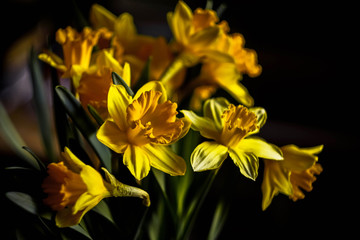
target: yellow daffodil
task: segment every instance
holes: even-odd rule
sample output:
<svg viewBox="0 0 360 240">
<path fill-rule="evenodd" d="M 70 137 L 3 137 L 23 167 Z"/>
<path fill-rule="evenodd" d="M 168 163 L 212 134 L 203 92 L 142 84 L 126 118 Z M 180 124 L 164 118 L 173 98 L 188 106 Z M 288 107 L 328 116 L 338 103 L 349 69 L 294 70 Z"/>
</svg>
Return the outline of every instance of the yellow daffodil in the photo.
<svg viewBox="0 0 360 240">
<path fill-rule="evenodd" d="M 168 12 L 167 17 L 169 25 L 174 37 L 173 47 L 174 51 L 178 53 L 178 57 L 173 61 L 171 65 L 161 77 L 161 81 L 167 84 L 177 72 L 186 67 L 193 66 L 206 56 L 211 55 L 221 35 L 220 34 L 223 24 L 218 22 L 219 20 L 214 10 L 205 10 L 198 8 L 193 12 L 183 1 L 179 1 L 176 6 L 174 12 Z M 174 87 L 168 85 L 168 88 L 173 89 Z"/>
<path fill-rule="evenodd" d="M 103 35 L 111 36 L 111 33 L 107 29 L 103 28 L 96 30 L 92 30 L 91 28 L 87 27 L 84 28 L 81 33 L 77 32 L 76 30 L 69 26 L 64 29 L 59 29 L 56 33 L 56 41 L 62 45 L 63 53 L 63 60 L 53 52 L 46 52 L 39 55 L 39 59 L 49 64 L 62 72 L 62 78 L 72 78 L 75 88 L 79 87 L 78 86 L 81 75 L 85 70 L 89 68 L 93 48 L 98 42 L 99 38 Z"/>
<path fill-rule="evenodd" d="M 308 192 L 313 189 L 312 184 L 316 179 L 315 175 L 319 175 L 322 171 L 321 165 L 317 163 L 318 159 L 315 155 L 320 153 L 323 149 L 323 145 L 321 145 L 309 148 L 300 148 L 294 145 L 286 145 L 281 148 L 284 158 L 281 162 L 269 160 L 265 160 L 264 176 L 262 186 L 263 199 L 262 202 L 262 209 L 265 210 L 270 204 L 274 196 L 280 193 L 284 194 L 294 201 L 305 198 L 304 193 L 300 190 L 302 189 Z"/>
<path fill-rule="evenodd" d="M 282 160 L 283 158 L 280 149 L 274 145 L 269 143 L 258 137 L 250 136 L 260 131 L 260 127 L 263 126 L 266 120 L 266 113 L 264 109 L 259 107 L 249 109 L 241 105 L 235 106 L 231 104 L 224 98 L 208 99 L 203 106 L 204 117 L 200 117 L 191 111 L 182 110 L 182 112 L 192 123 L 191 128 L 199 132 L 204 137 L 215 141 L 206 141 L 198 145 L 193 152 L 191 156 L 191 163 L 194 171 L 204 171 L 219 168 L 227 157 L 229 155 L 244 176 L 254 180 L 257 176 L 259 163 L 258 157 L 276 160 Z"/>
<path fill-rule="evenodd" d="M 149 73 L 149 80 L 158 80 L 164 71 L 173 59 L 173 55 L 164 37 L 155 37 L 139 34 L 137 32 L 132 15 L 128 13 L 123 13 L 117 17 L 112 13 L 102 6 L 98 4 L 94 4 L 91 8 L 90 15 L 90 19 L 95 29 L 105 27 L 114 32 L 114 37 L 112 41 L 112 46 L 114 49 L 114 58 L 121 63 L 128 62 L 131 66 L 132 83 L 135 84 L 140 75 L 147 60 L 151 57 Z M 175 82 L 180 82 L 183 77 L 184 73 L 180 73 L 173 77 Z"/>
<path fill-rule="evenodd" d="M 138 181 L 147 176 L 151 166 L 171 175 L 183 175 L 186 170 L 186 165 L 184 160 L 173 152 L 168 145 L 173 143 L 185 135 L 190 127 L 190 123 L 184 119 L 177 119 L 177 104 L 167 100 L 167 96 L 163 86 L 160 82 L 152 81 L 140 88 L 134 97 L 130 97 L 122 85 L 111 85 L 108 95 L 108 109 L 110 117 L 100 128 L 97 134 L 98 140 L 116 152 L 123 154 L 123 162 Z"/>
<path fill-rule="evenodd" d="M 108 117 L 107 104 L 107 99 L 108 91 L 112 82 L 111 72 L 115 72 L 121 76 L 125 80 L 128 85 L 130 85 L 130 67 L 128 63 L 125 63 L 123 68 L 120 64 L 113 56 L 113 49 L 104 49 L 94 54 L 94 64 L 86 71 L 82 74 L 77 91 L 79 95 L 80 101 L 85 108 L 85 110 L 88 104 L 92 105 L 104 119 Z"/>
<path fill-rule="evenodd" d="M 106 175 L 108 181 L 105 181 L 100 174 L 100 173 L 90 166 L 85 164 L 80 160 L 66 147 L 62 153 L 63 161 L 56 163 L 52 163 L 48 165 L 48 177 L 46 177 L 42 185 L 44 192 L 48 194 L 48 198 L 44 199 L 44 203 L 48 205 L 57 212 L 55 219 L 57 227 L 66 227 L 78 224 L 86 213 L 98 204 L 103 198 L 112 197 L 139 197 L 143 199 L 146 206 L 150 206 L 149 194 L 138 188 L 123 184 L 118 181 L 105 169 L 103 169 Z"/>
</svg>

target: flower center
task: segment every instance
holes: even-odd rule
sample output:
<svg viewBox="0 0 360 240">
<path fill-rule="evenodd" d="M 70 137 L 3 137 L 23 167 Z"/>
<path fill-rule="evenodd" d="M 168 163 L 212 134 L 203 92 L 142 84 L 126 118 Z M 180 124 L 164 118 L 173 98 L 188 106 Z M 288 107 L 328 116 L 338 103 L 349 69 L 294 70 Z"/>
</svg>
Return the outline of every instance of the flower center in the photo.
<svg viewBox="0 0 360 240">
<path fill-rule="evenodd" d="M 80 176 L 80 175 L 73 172 L 66 167 L 62 161 L 58 163 L 53 163 L 48 166 L 48 171 L 49 175 L 44 181 L 42 187 L 45 193 L 48 193 L 48 198 L 44 199 L 44 203 L 50 206 L 54 210 L 58 211 L 69 205 L 73 205 L 76 201 L 83 193 L 87 191 L 87 187 Z"/>
<path fill-rule="evenodd" d="M 223 127 L 221 135 L 221 142 L 225 145 L 231 147 L 235 146 L 249 133 L 257 129 L 258 128 L 256 115 L 252 112 L 251 112 L 245 107 L 241 105 L 237 106 L 230 104 L 227 110 L 225 110 L 221 117 L 223 122 Z"/>
<path fill-rule="evenodd" d="M 161 92 L 151 90 L 143 93 L 128 106 L 127 111 L 127 119 L 131 128 L 128 131 L 128 139 L 130 143 L 139 146 L 149 143 L 168 144 L 180 135 L 184 125 L 183 121 L 176 118 L 177 113 L 176 109 L 178 104 L 168 101 L 161 103 L 158 102 L 161 95 Z"/>
</svg>

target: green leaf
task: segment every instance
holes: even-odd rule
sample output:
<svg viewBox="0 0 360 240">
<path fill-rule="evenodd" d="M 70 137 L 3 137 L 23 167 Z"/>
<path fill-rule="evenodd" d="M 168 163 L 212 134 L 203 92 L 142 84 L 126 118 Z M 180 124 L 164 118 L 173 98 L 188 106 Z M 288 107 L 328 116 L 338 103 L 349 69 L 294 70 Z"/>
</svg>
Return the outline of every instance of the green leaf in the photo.
<svg viewBox="0 0 360 240">
<path fill-rule="evenodd" d="M 109 207 L 105 201 L 103 200 L 102 199 L 92 210 L 94 211 L 108 220 L 115 225 L 117 225 L 116 224 L 112 216 L 111 211 Z"/>
<path fill-rule="evenodd" d="M 225 205 L 225 201 L 219 201 L 219 202 L 215 210 L 212 223 L 210 229 L 208 237 L 208 240 L 214 240 L 218 239 L 218 237 L 226 221 L 229 211 L 229 207 Z"/>
<path fill-rule="evenodd" d="M 35 103 L 35 107 L 36 111 L 42 138 L 43 146 L 44 144 L 45 151 L 51 162 L 55 161 L 55 152 L 53 144 L 53 138 L 51 125 L 50 110 L 46 96 L 46 92 L 44 84 L 44 81 L 40 66 L 40 63 L 37 57 L 37 55 L 33 49 L 31 49 L 30 56 L 29 66 L 31 75 L 33 90 L 33 94 Z"/>
<path fill-rule="evenodd" d="M 1 102 L 0 103 L 0 132 L 3 137 L 5 141 L 13 151 L 27 163 L 34 168 L 34 169 L 39 170 L 41 169 L 38 163 L 28 152 L 24 151 L 22 147 L 27 144 L 25 144 L 25 143 L 17 131 Z"/>
<path fill-rule="evenodd" d="M 109 149 L 98 140 L 96 136 L 97 128 L 93 123 L 88 116 L 80 103 L 65 87 L 61 86 L 56 86 L 56 92 L 60 99 L 66 111 L 84 137 L 89 143 L 101 161 L 105 168 L 111 172 L 111 153 Z"/>
<path fill-rule="evenodd" d="M 40 201 L 25 193 L 19 192 L 11 191 L 5 193 L 6 197 L 15 204 L 26 211 L 35 215 L 37 215 L 49 220 L 51 220 L 51 215 L 49 212 L 45 212 L 42 208 L 42 204 Z"/>
<path fill-rule="evenodd" d="M 41 170 L 46 172 L 46 166 L 44 164 L 37 156 L 29 147 L 25 146 L 22 147 L 22 148 L 29 153 L 30 153 L 31 156 L 36 160 L 39 165 Z"/>
<path fill-rule="evenodd" d="M 94 107 L 89 104 L 87 106 L 89 112 L 95 120 L 100 127 L 104 122 L 104 121 Z"/>
<path fill-rule="evenodd" d="M 121 85 L 124 86 L 128 94 L 133 97 L 134 96 L 134 92 L 132 90 L 122 78 L 122 77 L 115 72 L 112 72 L 112 78 L 113 84 L 117 85 Z"/>
</svg>

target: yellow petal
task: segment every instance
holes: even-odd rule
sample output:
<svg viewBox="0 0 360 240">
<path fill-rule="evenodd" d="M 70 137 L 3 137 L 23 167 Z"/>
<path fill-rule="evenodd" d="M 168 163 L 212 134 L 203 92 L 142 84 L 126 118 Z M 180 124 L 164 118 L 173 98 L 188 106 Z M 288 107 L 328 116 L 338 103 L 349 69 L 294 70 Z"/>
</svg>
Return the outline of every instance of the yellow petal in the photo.
<svg viewBox="0 0 360 240">
<path fill-rule="evenodd" d="M 186 170 L 186 164 L 183 158 L 174 153 L 170 148 L 171 147 L 165 146 L 148 144 L 143 146 L 143 149 L 146 151 L 150 158 L 150 162 L 151 166 L 158 169 L 163 172 L 167 173 L 173 176 L 182 175 L 184 175 Z"/>
<path fill-rule="evenodd" d="M 72 171 L 79 174 L 85 165 L 79 158 L 74 155 L 68 147 L 65 147 L 64 150 L 61 154 L 63 157 L 65 165 Z"/>
<path fill-rule="evenodd" d="M 126 165 L 131 173 L 136 179 L 140 181 L 142 179 L 147 176 L 150 170 L 150 158 L 146 151 L 144 150 L 140 147 L 132 145 L 130 145 L 125 151 L 124 153 L 123 160 L 124 165 Z"/>
<path fill-rule="evenodd" d="M 252 153 L 258 157 L 275 160 L 283 160 L 283 158 L 281 150 L 276 146 L 272 144 L 268 143 L 264 140 L 260 138 L 256 137 L 242 139 L 237 147 L 243 151 L 248 153 Z"/>
<path fill-rule="evenodd" d="M 116 35 L 121 41 L 122 42 L 126 44 L 130 41 L 132 41 L 135 36 L 136 36 L 137 32 L 133 19 L 132 15 L 128 13 L 124 12 L 126 13 L 121 14 L 115 21 L 114 27 L 114 31 Z"/>
<path fill-rule="evenodd" d="M 129 143 L 128 142 L 127 136 L 126 132 L 119 129 L 118 125 L 111 120 L 106 120 L 102 126 L 99 129 L 96 135 L 99 141 L 114 151 L 118 153 L 123 153 Z"/>
<path fill-rule="evenodd" d="M 220 97 L 218 98 L 214 98 L 207 100 L 204 104 L 203 110 L 204 114 L 204 117 L 207 117 L 212 120 L 215 124 L 216 127 L 220 132 L 223 127 L 222 119 L 222 115 L 229 105 L 230 104 L 227 99 L 223 98 L 224 97 Z"/>
<path fill-rule="evenodd" d="M 88 165 L 85 165 L 80 173 L 80 175 L 84 183 L 86 184 L 88 193 L 94 196 L 99 195 L 103 195 L 105 198 L 105 194 L 106 195 L 110 196 L 110 194 L 107 189 L 106 189 L 104 184 L 103 179 L 99 172 L 97 171 L 92 167 Z"/>
<path fill-rule="evenodd" d="M 207 49 L 211 49 L 211 48 L 218 38 L 220 34 L 220 28 L 217 26 L 213 26 L 215 27 L 210 27 L 196 33 L 192 35 L 191 36 L 189 40 L 190 41 L 192 50 L 200 55 L 205 55 Z"/>
<path fill-rule="evenodd" d="M 301 151 L 312 155 L 319 154 L 323 149 L 324 145 L 320 145 L 316 146 L 307 148 L 301 148 Z"/>
<path fill-rule="evenodd" d="M 295 171 L 303 171 L 309 168 L 314 165 L 317 160 L 317 156 L 314 156 L 314 155 L 307 152 L 306 150 L 304 151 L 300 148 L 294 145 L 288 145 L 281 147 L 282 153 L 283 151 L 284 161 L 280 164 L 282 164 L 282 166 L 288 169 Z"/>
<path fill-rule="evenodd" d="M 130 64 L 126 62 L 124 64 L 122 76 L 123 80 L 125 81 L 128 86 L 131 86 L 131 73 Z"/>
<path fill-rule="evenodd" d="M 68 227 L 79 224 L 83 215 L 84 215 L 83 212 L 78 212 L 75 214 L 72 213 L 72 209 L 70 208 L 65 208 L 57 212 L 55 219 L 56 226 L 60 228 Z"/>
<path fill-rule="evenodd" d="M 239 102 L 249 107 L 254 105 L 254 100 L 251 96 L 246 88 L 240 82 L 236 82 L 232 83 L 224 81 L 220 83 L 220 86 L 223 88 L 233 97 Z"/>
<path fill-rule="evenodd" d="M 166 91 L 163 84 L 159 81 L 150 81 L 142 86 L 137 92 L 134 97 L 134 99 L 138 99 L 142 93 L 146 92 L 147 91 L 153 90 L 154 91 L 161 92 L 162 94 L 159 99 L 158 103 L 162 103 L 166 101 L 167 101 L 167 96 Z"/>
<path fill-rule="evenodd" d="M 174 13 L 168 13 L 168 21 L 174 35 L 175 39 L 183 44 L 187 44 L 192 22 L 193 15 L 191 10 L 183 1 L 179 1 L 175 8 L 175 9 Z"/>
<path fill-rule="evenodd" d="M 115 15 L 102 6 L 98 4 L 93 4 L 90 10 L 90 15 L 89 17 L 91 22 L 95 29 L 96 28 L 105 27 L 110 30 L 113 31 L 116 17 Z"/>
<path fill-rule="evenodd" d="M 64 64 L 63 60 L 60 57 L 53 53 L 48 51 L 47 53 L 43 53 L 39 54 L 38 58 L 42 61 L 45 62 L 51 66 L 63 72 L 64 72 L 68 69 L 67 68 Z"/>
<path fill-rule="evenodd" d="M 195 172 L 215 169 L 219 168 L 227 157 L 228 155 L 228 148 L 222 145 L 215 142 L 211 142 L 205 141 L 196 147 L 191 155 L 191 163 L 192 167 Z"/>
<path fill-rule="evenodd" d="M 247 153 L 240 149 L 229 148 L 229 154 L 236 166 L 238 166 L 242 175 L 251 179 L 255 181 L 256 178 L 258 174 L 259 161 L 256 155 L 252 153 Z"/>
<path fill-rule="evenodd" d="M 292 195 L 293 192 L 291 183 L 290 182 L 290 171 L 286 169 L 281 167 L 280 163 L 278 161 L 268 160 L 265 159 L 264 162 L 265 166 L 264 167 L 264 174 L 263 181 L 261 187 L 263 197 L 262 200 L 262 210 L 264 210 L 271 204 L 273 197 L 277 195 L 280 192 L 288 196 Z"/>
<path fill-rule="evenodd" d="M 200 134 L 205 137 L 211 139 L 218 140 L 219 136 L 220 138 L 220 133 L 215 124 L 210 118 L 206 117 L 201 117 L 194 113 L 194 112 L 186 110 L 181 110 L 181 111 L 185 116 L 192 124 L 191 123 L 191 128 L 196 131 L 200 131 Z"/>
<path fill-rule="evenodd" d="M 130 103 L 131 102 L 131 98 L 126 91 L 126 89 L 121 85 L 116 85 L 112 84 L 110 87 L 108 95 L 108 109 L 110 117 L 113 118 L 114 121 L 122 131 L 125 131 L 127 127 L 126 113 L 126 109 Z"/>
</svg>

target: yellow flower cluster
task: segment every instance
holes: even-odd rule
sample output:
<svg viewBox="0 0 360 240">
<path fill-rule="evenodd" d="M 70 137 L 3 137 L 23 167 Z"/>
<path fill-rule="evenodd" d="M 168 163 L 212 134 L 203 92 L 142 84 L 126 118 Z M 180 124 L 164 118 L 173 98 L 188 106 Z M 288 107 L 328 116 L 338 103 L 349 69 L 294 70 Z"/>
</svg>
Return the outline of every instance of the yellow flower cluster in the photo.
<svg viewBox="0 0 360 240">
<path fill-rule="evenodd" d="M 230 33 L 228 22 L 220 21 L 215 11 L 206 9 L 197 9 L 193 12 L 183 1 L 179 1 L 173 12 L 169 12 L 167 16 L 169 26 L 173 34 L 173 40 L 168 43 L 164 37 L 154 37 L 138 34 L 132 16 L 127 13 L 116 16 L 98 4 L 92 6 L 90 16 L 92 28 L 86 27 L 80 32 L 70 27 L 56 31 L 56 40 L 62 47 L 62 58 L 48 50 L 38 56 L 61 73 L 61 78 L 71 78 L 73 92 L 84 107 L 93 106 L 104 121 L 97 132 L 97 140 L 121 156 L 123 163 L 138 182 L 146 177 L 152 167 L 171 175 L 184 175 L 187 167 L 185 160 L 169 146 L 186 135 L 191 127 L 208 140 L 197 145 L 192 152 L 190 162 L 194 172 L 218 169 L 229 156 L 243 175 L 253 180 L 258 177 L 259 158 L 264 159 L 265 165 L 262 187 L 263 197 L 262 209 L 266 209 L 279 192 L 289 196 L 294 201 L 305 197 L 300 188 L 311 192 L 316 173 L 320 174 L 322 169 L 315 155 L 322 151 L 322 146 L 307 148 L 300 148 L 294 145 L 285 146 L 280 148 L 255 135 L 266 122 L 267 116 L 265 109 L 258 107 L 253 107 L 254 101 L 245 87 L 239 82 L 244 74 L 255 78 L 263 70 L 257 62 L 257 55 L 255 51 L 244 47 L 245 41 L 241 33 Z M 83 215 L 97 204 L 104 198 L 114 196 L 129 196 L 118 190 L 126 188 L 135 196 L 145 199 L 145 206 L 150 204 L 148 194 L 140 189 L 128 186 L 119 182 L 104 168 L 108 180 L 104 180 L 98 171 L 82 162 L 65 147 L 64 161 L 48 165 L 48 175 L 43 184 L 43 190 L 50 195 L 45 199 L 45 203 L 58 212 L 56 219 L 57 225 L 62 227 L 78 224 Z M 191 110 L 180 110 L 184 117 L 178 118 L 177 101 L 181 101 L 192 93 Z M 137 82 L 148 62 L 148 82 L 144 84 L 134 93 L 129 91 Z M 219 87 L 228 92 L 240 104 L 232 104 L 224 97 L 210 98 L 214 92 Z M 197 64 L 202 64 L 199 75 L 185 82 L 185 70 Z M 112 81 L 113 72 L 117 73 L 124 82 L 120 85 Z M 203 105 L 203 116 L 195 113 Z"/>
</svg>

